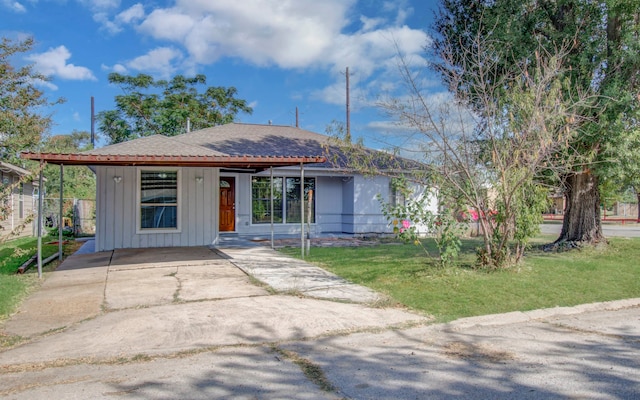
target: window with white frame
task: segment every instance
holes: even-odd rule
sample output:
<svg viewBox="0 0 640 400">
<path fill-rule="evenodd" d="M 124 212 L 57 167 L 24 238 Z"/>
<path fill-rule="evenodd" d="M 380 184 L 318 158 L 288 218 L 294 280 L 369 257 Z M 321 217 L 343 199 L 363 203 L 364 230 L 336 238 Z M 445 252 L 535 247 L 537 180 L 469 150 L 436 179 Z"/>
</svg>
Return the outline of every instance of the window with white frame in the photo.
<svg viewBox="0 0 640 400">
<path fill-rule="evenodd" d="M 179 216 L 179 171 L 175 170 L 139 170 L 139 204 L 140 216 L 139 223 L 140 230 L 177 230 L 179 226 L 178 220 Z"/>
<path fill-rule="evenodd" d="M 273 177 L 273 219 L 274 223 L 300 223 L 301 215 L 301 208 L 300 177 Z M 271 182 L 270 177 L 260 176 L 254 176 L 251 181 L 252 203 L 252 223 L 256 224 L 271 223 Z M 310 218 L 311 223 L 315 223 L 315 178 L 304 178 L 304 193 L 305 223 Z"/>
</svg>

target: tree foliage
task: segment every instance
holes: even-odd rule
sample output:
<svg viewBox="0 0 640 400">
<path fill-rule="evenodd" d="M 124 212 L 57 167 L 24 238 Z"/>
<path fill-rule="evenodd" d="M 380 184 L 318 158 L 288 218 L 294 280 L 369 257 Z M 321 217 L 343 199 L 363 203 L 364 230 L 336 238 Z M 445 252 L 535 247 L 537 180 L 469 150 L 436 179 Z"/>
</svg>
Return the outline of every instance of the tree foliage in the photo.
<svg viewBox="0 0 640 400">
<path fill-rule="evenodd" d="M 573 91 L 564 62 L 569 54 L 565 47 L 551 53 L 540 47 L 530 56 L 503 64 L 497 55 L 501 50 L 500 43 L 478 36 L 468 46 L 455 50 L 450 46 L 440 55 L 442 63 L 448 66 L 451 97 L 444 99 L 430 94 L 429 87 L 424 88 L 422 74 L 400 56 L 400 67 L 406 89 L 402 96 L 390 98 L 379 103 L 397 122 L 398 128 L 409 136 L 412 148 L 399 149 L 406 154 L 422 154 L 421 174 L 409 173 L 412 178 L 429 177 L 422 183 L 436 186 L 440 204 L 439 219 L 448 221 L 460 217 L 478 225 L 484 244 L 478 251 L 478 263 L 482 268 L 494 269 L 508 267 L 520 261 L 531 237 L 538 231 L 542 209 L 547 207 L 546 191 L 535 182 L 544 174 L 564 175 L 577 161 L 569 155 L 558 159 L 558 154 L 573 140 L 577 127 L 584 122 L 584 110 L 590 108 L 593 100 L 588 93 Z M 362 157 L 349 157 L 357 168 L 366 169 L 371 165 Z M 345 143 L 355 153 L 360 153 L 356 145 Z M 439 233 L 438 240 L 445 238 Z M 455 250 L 455 241 L 450 248 Z"/>
<path fill-rule="evenodd" d="M 116 143 L 154 134 L 161 134 L 171 136 L 185 133 L 189 122 L 192 130 L 233 122 L 239 112 L 249 113 L 253 112 L 246 101 L 236 98 L 237 90 L 233 87 L 206 87 L 206 78 L 203 74 L 190 78 L 179 75 L 169 80 L 155 80 L 150 75 L 142 74 L 133 77 L 112 72 L 109 76 L 109 82 L 119 86 L 124 93 L 115 97 L 116 109 L 98 113 L 99 130 L 109 139 L 110 143 Z"/>
<path fill-rule="evenodd" d="M 33 150 L 37 149 L 41 143 L 51 124 L 51 116 L 43 113 L 45 107 L 62 102 L 62 98 L 50 103 L 42 91 L 36 87 L 37 82 L 47 80 L 45 76 L 34 72 L 32 65 L 17 66 L 11 63 L 16 62 L 15 57 L 31 50 L 34 42 L 31 38 L 20 41 L 14 41 L 3 37 L 0 42 L 0 158 L 11 163 L 18 163 L 20 151 Z"/>
<path fill-rule="evenodd" d="M 567 207 L 560 241 L 596 242 L 602 239 L 599 210 L 600 205 L 599 180 L 622 174 L 610 171 L 621 167 L 617 155 L 628 150 L 629 133 L 637 130 L 637 119 L 640 84 L 640 42 L 639 38 L 640 14 L 636 0 L 547 0 L 543 1 L 525 0 L 442 0 L 434 27 L 435 39 L 432 47 L 436 55 L 453 54 L 452 62 L 437 62 L 433 65 L 449 86 L 456 85 L 455 91 L 473 91 L 477 84 L 478 70 L 483 68 L 482 63 L 468 64 L 461 54 L 474 45 L 478 37 L 497 44 L 492 55 L 495 67 L 493 80 L 513 73 L 511 63 L 519 59 L 521 69 L 531 75 L 535 66 L 533 55 L 538 51 L 553 53 L 565 48 L 563 76 L 567 81 L 571 90 L 565 91 L 565 101 L 569 101 L 579 93 L 595 92 L 596 96 L 591 97 L 591 106 L 582 108 L 580 124 L 575 124 L 576 133 L 559 154 L 560 158 L 578 154 L 583 161 L 565 175 L 560 182 L 566 189 Z M 473 103 L 474 109 L 481 112 L 484 103 Z M 504 99 L 504 93 L 500 91 L 496 95 Z M 640 161 L 635 156 L 632 162 L 636 164 Z"/>
<path fill-rule="evenodd" d="M 64 166 L 63 171 L 63 193 L 65 198 L 90 199 L 95 199 L 96 188 L 95 179 L 95 175 L 87 166 Z M 44 151 L 55 153 L 74 153 L 91 149 L 91 140 L 90 133 L 83 131 L 75 131 L 70 134 L 52 136 L 47 142 L 44 147 Z M 45 184 L 47 196 L 57 198 L 60 193 L 60 167 L 56 165 L 46 165 L 44 173 L 46 180 Z"/>
<path fill-rule="evenodd" d="M 34 42 L 32 38 L 21 40 L 13 40 L 3 37 L 0 41 L 0 160 L 21 166 L 25 164 L 19 157 L 19 152 L 40 149 L 51 125 L 51 116 L 43 112 L 48 107 L 63 102 L 63 99 L 57 99 L 51 102 L 37 86 L 38 82 L 47 81 L 46 77 L 34 71 L 32 65 L 20 65 L 16 58 L 32 49 Z M 39 167 L 34 165 L 25 165 L 32 170 L 32 175 L 22 177 L 19 181 L 4 185 L 0 183 L 0 216 L 7 216 L 11 211 L 11 203 L 7 201 L 11 194 L 19 189 L 20 185 L 31 179 L 39 173 Z M 12 232 L 0 234 L 0 242 L 20 233 L 33 218 L 33 215 L 27 215 L 20 226 L 16 227 Z"/>
</svg>

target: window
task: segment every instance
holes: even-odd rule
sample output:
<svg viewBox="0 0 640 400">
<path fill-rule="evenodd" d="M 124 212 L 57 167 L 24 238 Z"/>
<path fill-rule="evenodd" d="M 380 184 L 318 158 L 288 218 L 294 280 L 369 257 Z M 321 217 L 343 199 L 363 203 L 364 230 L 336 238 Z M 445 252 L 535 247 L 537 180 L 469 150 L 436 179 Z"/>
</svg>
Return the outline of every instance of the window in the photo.
<svg viewBox="0 0 640 400">
<path fill-rule="evenodd" d="M 290 178 L 273 177 L 273 208 L 274 212 L 273 219 L 274 223 L 300 223 L 301 212 L 300 193 L 300 178 Z M 252 224 L 262 224 L 271 222 L 270 183 L 270 177 L 258 176 L 252 177 Z M 315 223 L 315 178 L 305 178 L 304 183 L 305 217 L 305 223 L 308 219 L 308 204 L 310 193 L 314 192 L 311 196 L 311 205 L 310 209 L 311 217 L 311 222 Z"/>
<path fill-rule="evenodd" d="M 389 185 L 390 191 L 390 202 L 392 207 L 398 207 L 406 205 L 406 195 L 409 191 L 406 185 L 407 185 L 406 180 L 397 178 L 392 178 Z"/>
<path fill-rule="evenodd" d="M 288 223 L 301 223 L 300 182 L 300 178 L 286 178 L 286 206 L 287 212 L 286 214 Z M 304 200 L 305 222 L 309 221 L 309 211 L 311 214 L 310 222 L 315 223 L 315 196 L 312 196 L 311 201 L 311 207 L 308 206 L 310 191 L 315 192 L 315 178 L 305 178 L 304 183 Z"/>
<path fill-rule="evenodd" d="M 178 229 L 178 204 L 179 206 L 178 186 L 179 172 L 174 170 L 140 170 L 140 230 L 155 229 Z"/>
<path fill-rule="evenodd" d="M 270 177 L 252 177 L 252 223 L 256 224 L 267 223 L 271 223 L 271 207 L 270 198 L 271 194 L 270 181 Z M 283 186 L 283 178 L 279 177 L 273 177 L 273 219 L 274 223 L 283 223 L 283 204 L 282 200 Z"/>
</svg>

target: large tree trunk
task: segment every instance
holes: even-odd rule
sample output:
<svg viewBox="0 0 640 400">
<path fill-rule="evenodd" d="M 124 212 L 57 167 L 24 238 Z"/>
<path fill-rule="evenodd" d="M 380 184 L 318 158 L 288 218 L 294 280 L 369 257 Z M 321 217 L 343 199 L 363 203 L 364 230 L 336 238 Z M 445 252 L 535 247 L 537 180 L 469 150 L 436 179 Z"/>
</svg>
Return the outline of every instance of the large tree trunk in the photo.
<svg viewBox="0 0 640 400">
<path fill-rule="evenodd" d="M 562 230 L 560 236 L 555 243 L 568 242 L 575 242 L 593 244 L 603 241 L 604 237 L 602 232 L 600 212 L 600 201 L 598 185 L 598 178 L 589 170 L 578 172 L 568 176 L 566 182 L 566 205 Z"/>
</svg>

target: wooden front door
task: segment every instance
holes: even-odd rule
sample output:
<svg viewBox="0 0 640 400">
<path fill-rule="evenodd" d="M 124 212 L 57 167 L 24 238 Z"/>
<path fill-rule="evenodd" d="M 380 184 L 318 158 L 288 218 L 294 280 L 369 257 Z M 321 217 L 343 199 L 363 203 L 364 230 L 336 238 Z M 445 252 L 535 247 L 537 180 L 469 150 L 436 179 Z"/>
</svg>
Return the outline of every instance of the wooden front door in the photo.
<svg viewBox="0 0 640 400">
<path fill-rule="evenodd" d="M 220 199 L 219 222 L 219 231 L 224 232 L 235 231 L 235 178 L 231 177 L 220 177 Z"/>
</svg>

